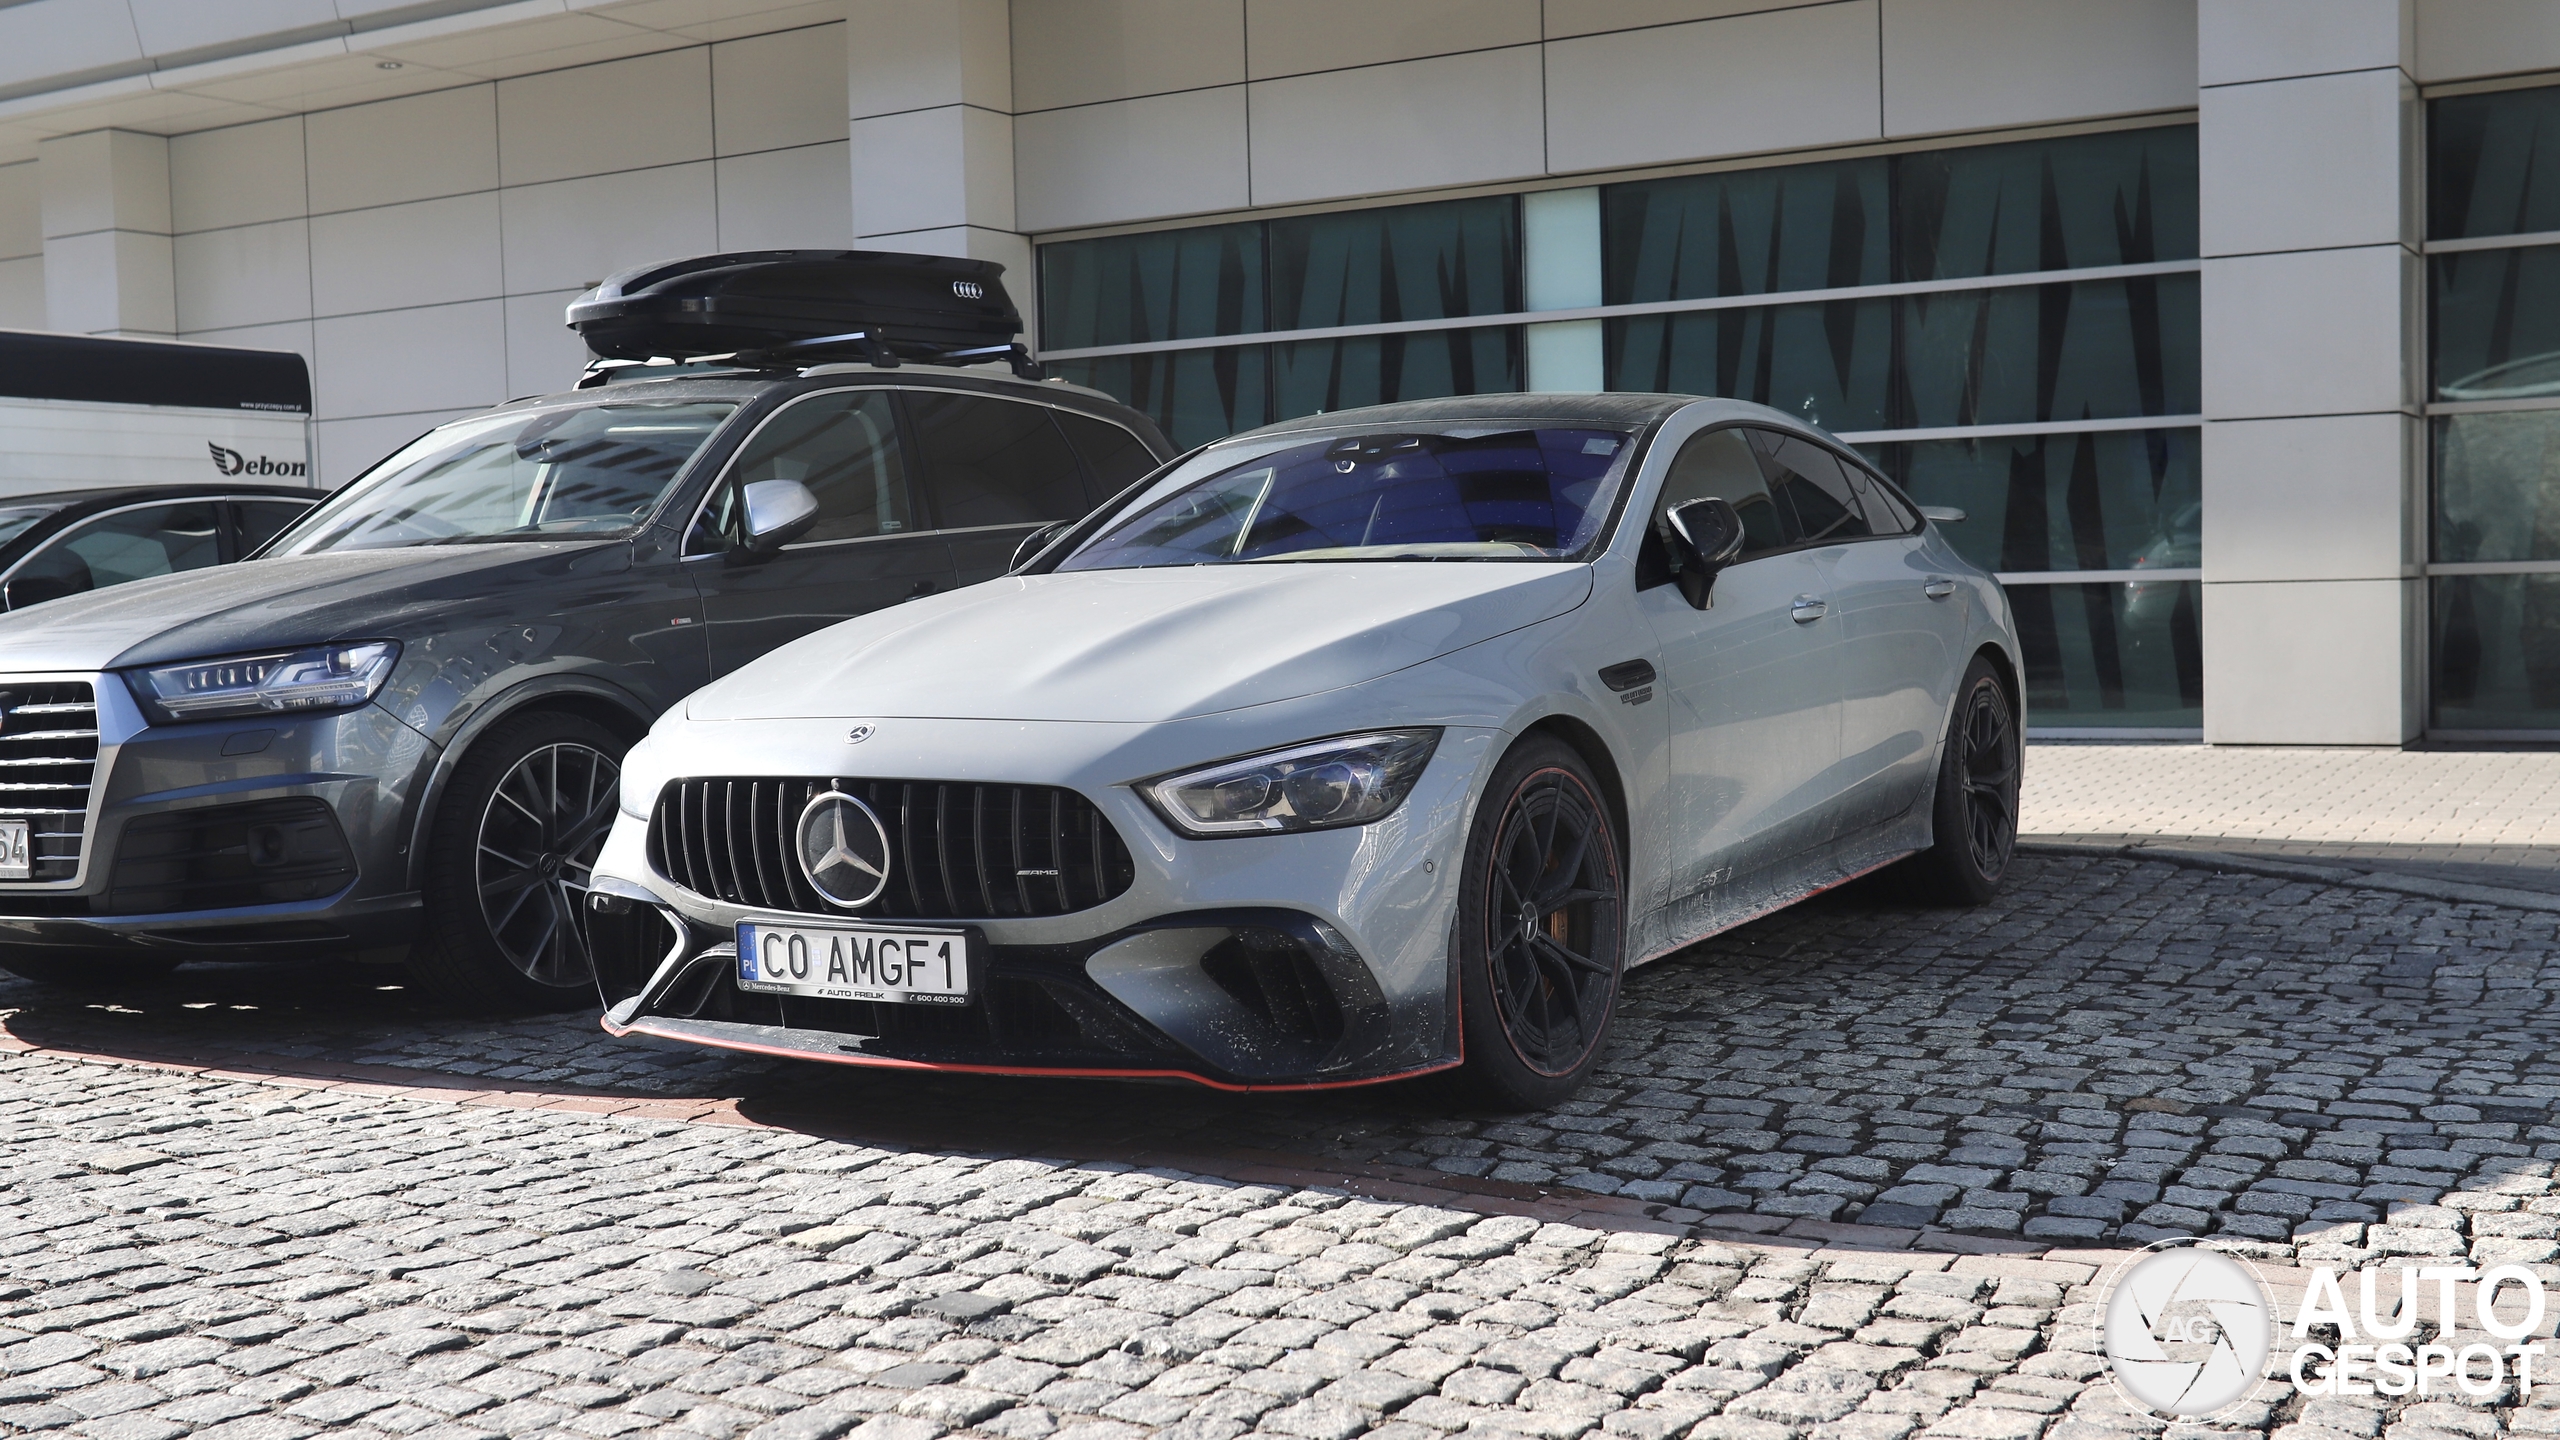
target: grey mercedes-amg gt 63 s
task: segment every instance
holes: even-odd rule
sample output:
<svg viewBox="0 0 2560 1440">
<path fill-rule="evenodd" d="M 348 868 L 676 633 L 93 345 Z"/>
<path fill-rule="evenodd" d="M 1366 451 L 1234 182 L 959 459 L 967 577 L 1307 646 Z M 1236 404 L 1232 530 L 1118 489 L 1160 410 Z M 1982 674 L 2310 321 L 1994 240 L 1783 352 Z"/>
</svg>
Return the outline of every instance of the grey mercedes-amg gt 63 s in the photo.
<svg viewBox="0 0 2560 1440">
<path fill-rule="evenodd" d="M 1206 446 L 1064 532 L 1007 577 L 816 632 L 694 693 L 633 750 L 588 902 L 608 1029 L 856 1065 L 1179 1077 L 1233 1089 L 1360 1084 L 1458 1067 L 1480 1097 L 1542 1107 L 1567 1097 L 1600 1060 L 1625 969 L 1897 860 L 1937 898 L 1979 903 L 2000 883 L 2015 835 L 2022 727 L 2019 648 L 2006 596 L 1905 497 L 1829 436 L 1764 406 L 1687 396 L 1533 394 L 1409 403 L 1295 419 Z"/>
</svg>

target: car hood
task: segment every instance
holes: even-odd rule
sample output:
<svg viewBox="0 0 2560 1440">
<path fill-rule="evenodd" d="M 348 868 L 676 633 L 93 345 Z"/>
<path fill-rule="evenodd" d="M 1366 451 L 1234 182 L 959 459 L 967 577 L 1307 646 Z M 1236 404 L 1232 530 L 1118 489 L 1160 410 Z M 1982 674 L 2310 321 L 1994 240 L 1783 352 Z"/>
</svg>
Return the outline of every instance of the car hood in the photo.
<svg viewBox="0 0 2560 1440">
<path fill-rule="evenodd" d="M 701 720 L 894 716 L 1022 720 L 1161 721 L 1216 713 L 1355 685 L 1572 610 L 1591 593 L 1589 566 L 1552 564 L 1391 562 L 1266 564 L 1095 571 L 1003 578 L 846 622 L 783 647 L 690 697 L 685 714 Z"/>
<path fill-rule="evenodd" d="M 0 615 L 0 669 L 15 671 L 96 670 L 343 639 L 408 637 L 432 629 L 454 604 L 478 600 L 519 583 L 537 587 L 546 572 L 563 576 L 630 564 L 627 544 L 587 540 L 383 549 L 259 560 L 134 581 Z"/>
</svg>

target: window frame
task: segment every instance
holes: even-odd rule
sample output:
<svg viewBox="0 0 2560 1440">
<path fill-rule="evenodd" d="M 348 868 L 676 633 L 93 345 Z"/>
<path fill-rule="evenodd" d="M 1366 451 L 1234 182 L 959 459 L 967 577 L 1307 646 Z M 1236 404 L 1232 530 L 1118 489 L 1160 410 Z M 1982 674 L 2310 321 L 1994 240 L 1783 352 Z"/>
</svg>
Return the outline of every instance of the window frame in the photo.
<svg viewBox="0 0 2560 1440">
<path fill-rule="evenodd" d="M 217 553 L 223 555 L 209 569 L 248 558 L 239 549 L 227 505 L 244 500 L 274 500 L 282 497 L 235 494 L 226 490 L 140 500 L 82 516 L 37 544 L 0 573 L 0 586 L 17 576 L 20 571 L 71 538 L 103 520 L 135 511 L 180 504 L 208 504 L 218 506 L 216 534 Z M 313 503 L 325 497 L 315 490 Z M 175 574 L 193 571 L 171 571 Z"/>
</svg>

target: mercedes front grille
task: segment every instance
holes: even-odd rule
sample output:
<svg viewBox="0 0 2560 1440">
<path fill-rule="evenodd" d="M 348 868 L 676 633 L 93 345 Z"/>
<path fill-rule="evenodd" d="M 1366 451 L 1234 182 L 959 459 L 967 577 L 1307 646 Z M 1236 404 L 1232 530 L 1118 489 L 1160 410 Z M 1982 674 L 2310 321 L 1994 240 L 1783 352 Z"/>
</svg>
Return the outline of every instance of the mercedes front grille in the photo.
<svg viewBox="0 0 2560 1440">
<path fill-rule="evenodd" d="M 1098 807 L 1072 790 L 1048 787 L 867 779 L 714 778 L 671 781 L 657 801 L 648 835 L 649 860 L 657 873 L 698 894 L 748 908 L 873 919 L 953 920 L 1055 916 L 1092 908 L 1120 895 L 1134 883 L 1134 865 L 1124 841 Z M 828 903 L 812 887 L 798 859 L 797 827 L 808 802 L 831 789 L 859 798 L 878 816 L 888 842 L 887 883 L 871 902 L 853 910 Z"/>
</svg>

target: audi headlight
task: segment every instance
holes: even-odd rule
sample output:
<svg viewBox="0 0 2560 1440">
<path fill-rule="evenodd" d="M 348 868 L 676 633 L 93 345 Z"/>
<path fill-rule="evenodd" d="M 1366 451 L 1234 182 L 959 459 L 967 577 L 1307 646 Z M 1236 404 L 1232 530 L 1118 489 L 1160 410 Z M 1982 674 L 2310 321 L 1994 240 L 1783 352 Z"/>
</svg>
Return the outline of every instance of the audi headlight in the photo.
<svg viewBox="0 0 2560 1440">
<path fill-rule="evenodd" d="M 1175 830 L 1197 838 L 1311 830 L 1367 824 L 1394 812 L 1417 782 L 1440 737 L 1437 728 L 1381 731 L 1331 738 L 1142 782 L 1139 790 Z"/>
<path fill-rule="evenodd" d="M 371 701 L 389 675 L 401 651 L 397 641 L 372 641 L 320 646 L 295 651 L 219 658 L 129 672 L 127 679 L 138 700 L 154 719 L 164 723 L 350 708 Z"/>
</svg>

